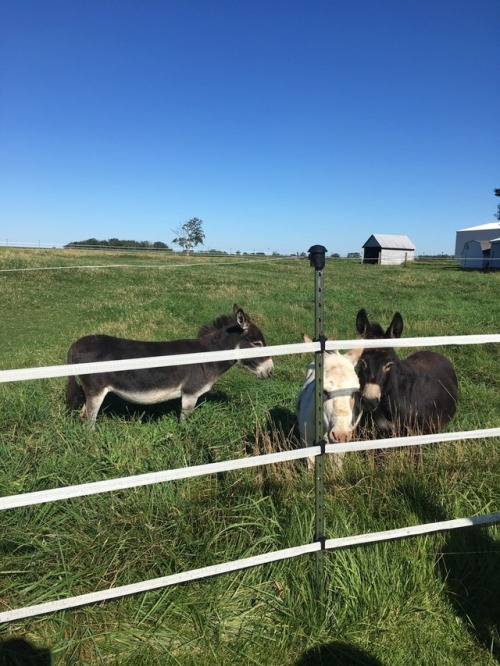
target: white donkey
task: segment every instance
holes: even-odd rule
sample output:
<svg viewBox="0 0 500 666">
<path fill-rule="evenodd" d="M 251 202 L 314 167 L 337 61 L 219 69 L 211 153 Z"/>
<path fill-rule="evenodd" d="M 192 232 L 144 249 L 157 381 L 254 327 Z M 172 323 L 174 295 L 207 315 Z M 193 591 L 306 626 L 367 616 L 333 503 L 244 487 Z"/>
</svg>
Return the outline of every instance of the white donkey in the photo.
<svg viewBox="0 0 500 666">
<path fill-rule="evenodd" d="M 343 354 L 336 351 L 323 353 L 324 368 L 323 379 L 323 431 L 321 437 L 329 443 L 338 442 L 344 443 L 349 441 L 361 417 L 361 410 L 356 406 L 355 396 L 360 390 L 359 380 L 354 367 L 362 353 L 363 349 L 352 349 Z M 297 418 L 302 446 L 313 446 L 315 437 L 315 362 L 309 365 L 302 388 L 297 398 Z M 343 461 L 344 453 L 334 454 L 334 465 L 339 471 Z M 308 459 L 308 468 L 312 467 L 314 455 Z M 310 338 L 304 334 L 304 342 L 311 342 Z"/>
</svg>

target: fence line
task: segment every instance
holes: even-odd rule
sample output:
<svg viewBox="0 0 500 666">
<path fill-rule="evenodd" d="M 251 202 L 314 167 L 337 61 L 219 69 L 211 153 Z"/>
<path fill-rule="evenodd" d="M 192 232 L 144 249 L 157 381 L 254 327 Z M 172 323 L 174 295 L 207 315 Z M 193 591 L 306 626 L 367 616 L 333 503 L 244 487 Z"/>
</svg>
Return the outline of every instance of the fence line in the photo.
<svg viewBox="0 0 500 666">
<path fill-rule="evenodd" d="M 0 510 L 109 491 L 213 473 L 318 455 L 322 453 L 321 446 L 217 463 L 105 481 L 8 497 L 0 498 Z M 319 541 L 287 549 L 141 582 L 0 613 L 0 623 L 17 620 L 155 589 L 179 583 L 238 570 L 321 550 L 323 546 Z M 134 369 L 206 362 L 230 358 L 249 358 L 263 356 L 262 348 L 171 356 L 108 362 L 0 371 L 0 382 L 103 372 L 110 367 L 114 369 Z M 324 548 L 328 550 L 477 525 L 491 524 L 500 521 L 500 512 L 473 517 L 407 527 L 379 532 L 325 540 Z M 397 447 L 462 439 L 500 436 L 500 428 L 459 432 L 344 444 L 330 444 L 325 446 L 325 453 L 335 453 Z M 479 344 L 500 342 L 500 335 L 489 335 L 371 340 L 327 341 L 326 349 L 432 346 L 447 344 Z M 265 356 L 321 351 L 320 342 L 265 347 Z"/>
<path fill-rule="evenodd" d="M 320 445 L 275 453 L 168 470 L 106 480 L 9 496 L 0 497 L 0 510 L 10 509 L 50 502 L 145 486 L 170 481 L 174 481 L 206 475 L 249 468 L 317 456 L 322 453 Z M 494 428 L 448 433 L 393 438 L 389 440 L 385 439 L 354 442 L 343 444 L 327 444 L 324 452 L 335 454 L 346 452 L 357 452 L 381 449 L 387 449 L 464 440 L 500 437 L 500 427 Z"/>
<path fill-rule="evenodd" d="M 167 258 L 189 256 L 183 251 L 170 248 L 136 247 L 101 245 L 76 245 L 56 243 L 56 244 L 33 242 L 8 241 L 0 241 L 0 247 L 23 249 L 66 250 L 71 251 L 123 253 L 137 254 L 144 253 L 153 254 Z M 402 261 L 396 257 L 385 257 L 380 265 L 389 266 L 395 266 L 412 262 L 421 263 L 446 263 L 454 267 L 475 270 L 487 271 L 500 269 L 500 257 L 495 253 L 491 255 L 462 254 L 456 255 L 449 254 L 437 255 L 415 255 Z M 195 250 L 188 258 L 236 258 L 238 263 L 250 261 L 304 259 L 306 254 L 267 254 L 263 252 L 236 252 Z M 357 256 L 330 256 L 329 260 L 342 261 L 353 261 L 370 265 L 378 265 L 378 258 L 364 260 L 363 252 L 359 252 Z M 24 269 L 5 269 L 0 272 L 30 270 L 55 270 L 52 268 L 28 268 Z M 96 266 L 68 266 L 58 268 L 96 268 Z M 128 263 L 109 267 L 129 267 Z M 162 266 L 154 265 L 155 269 Z M 103 268 L 107 266 L 97 266 Z"/>
<path fill-rule="evenodd" d="M 270 346 L 245 349 L 195 353 L 87 363 L 46 366 L 34 368 L 0 370 L 0 383 L 33 379 L 51 378 L 125 370 L 174 366 L 237 359 L 258 358 L 264 356 L 274 356 L 321 351 L 320 342 L 312 342 Z M 327 340 L 325 347 L 327 351 L 361 348 L 389 348 L 424 347 L 450 345 L 473 345 L 489 343 L 500 343 L 500 334 L 483 334 L 479 335 L 467 335 L 371 340 Z"/>
<path fill-rule="evenodd" d="M 204 578 L 240 570 L 295 557 L 308 553 L 317 552 L 322 549 L 320 542 L 313 542 L 308 544 L 214 565 L 131 584 L 39 604 L 0 613 L 0 623 L 12 621 L 118 598 Z M 384 531 L 329 539 L 325 540 L 325 550 L 331 550 L 381 542 L 468 527 L 490 524 L 500 521 L 500 512 L 491 514 L 398 528 Z"/>
<path fill-rule="evenodd" d="M 11 249 L 40 250 L 64 250 L 72 252 L 105 252 L 121 254 L 135 254 L 146 253 L 159 256 L 163 255 L 168 258 L 172 257 L 205 258 L 215 258 L 234 257 L 245 261 L 251 259 L 283 259 L 306 258 L 306 253 L 268 253 L 261 251 L 250 252 L 246 251 L 204 250 L 192 249 L 189 254 L 184 250 L 177 250 L 168 247 L 138 246 L 112 245 L 103 244 L 97 245 L 75 243 L 73 244 L 29 242 L 5 241 L 0 241 L 0 246 Z"/>
<path fill-rule="evenodd" d="M 0 273 L 9 273 L 26 272 L 45 271 L 68 270 L 83 269 L 87 270 L 100 269 L 114 269 L 118 268 L 145 269 L 176 270 L 184 268 L 209 267 L 220 266 L 241 265 L 241 260 L 208 263 L 205 260 L 186 263 L 181 262 L 169 264 L 114 264 L 92 265 L 75 265 L 47 267 L 32 267 L 16 268 L 0 269 Z M 264 258 L 253 258 L 244 260 L 245 264 L 254 263 L 261 263 L 275 261 L 280 258 L 262 257 Z M 218 255 L 211 255 L 212 258 Z"/>
</svg>

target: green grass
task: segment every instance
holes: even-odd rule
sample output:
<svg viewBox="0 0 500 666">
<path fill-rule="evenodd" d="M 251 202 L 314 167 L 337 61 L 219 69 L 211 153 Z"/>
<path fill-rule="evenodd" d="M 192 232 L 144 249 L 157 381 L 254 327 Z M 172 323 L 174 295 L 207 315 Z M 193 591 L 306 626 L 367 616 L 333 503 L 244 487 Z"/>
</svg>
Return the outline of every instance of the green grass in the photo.
<svg viewBox="0 0 500 666">
<path fill-rule="evenodd" d="M 491 665 L 500 661 L 500 528 L 494 525 L 326 553 L 325 562 L 326 593 L 322 603 L 316 599 L 314 554 L 153 592 L 0 626 L 0 646 L 15 636 L 50 651 L 54 664 L 187 665 L 284 664 Z M 310 542 L 314 531 L 314 484 L 303 463 L 293 462 L 1 512 L 0 610 L 131 583 Z M 314 334 L 314 272 L 306 260 L 187 257 L 132 253 L 0 249 L 0 269 L 83 266 L 77 269 L 0 272 L 2 312 L 0 363 L 2 369 L 63 364 L 71 341 L 85 334 L 99 332 L 144 339 L 164 339 L 195 336 L 199 326 L 230 310 L 237 301 L 263 329 L 268 344 L 300 343 L 303 333 Z M 0 496 L 288 449 L 294 445 L 294 404 L 310 357 L 297 355 L 276 358 L 274 378 L 262 382 L 238 366 L 222 377 L 184 425 L 178 423 L 179 405 L 175 402 L 160 409 L 115 409 L 99 415 L 93 434 L 64 411 L 64 379 L 0 384 Z M 340 478 L 326 470 L 326 521 L 328 538 L 496 511 L 500 506 L 500 441 L 491 439 L 426 446 L 416 466 L 407 451 L 392 451 L 378 464 L 372 454 L 349 454 Z M 325 271 L 326 331 L 330 338 L 353 339 L 357 311 L 364 306 L 372 318 L 387 326 L 396 309 L 404 315 L 406 337 L 453 334 L 498 333 L 500 273 L 462 272 L 448 265 L 366 266 L 347 261 L 328 260 Z M 449 430 L 498 427 L 500 410 L 500 345 L 442 347 L 455 364 L 460 384 L 460 405 Z"/>
</svg>

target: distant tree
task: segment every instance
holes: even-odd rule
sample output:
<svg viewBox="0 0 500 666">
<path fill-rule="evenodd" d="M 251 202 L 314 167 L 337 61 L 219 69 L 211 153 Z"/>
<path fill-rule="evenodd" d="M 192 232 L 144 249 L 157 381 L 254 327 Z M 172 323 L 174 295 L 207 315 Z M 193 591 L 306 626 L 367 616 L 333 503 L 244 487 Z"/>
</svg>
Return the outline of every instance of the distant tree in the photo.
<svg viewBox="0 0 500 666">
<path fill-rule="evenodd" d="M 500 202 L 497 207 L 497 211 L 495 215 L 495 216 L 499 221 L 500 219 Z M 495 188 L 494 191 L 495 196 L 500 197 L 500 188 Z"/>
<path fill-rule="evenodd" d="M 332 253 L 331 256 L 333 258 L 340 258 L 340 254 L 338 253 Z"/>
<path fill-rule="evenodd" d="M 173 239 L 172 243 L 179 245 L 186 253 L 188 255 L 193 247 L 203 243 L 205 236 L 203 229 L 203 221 L 195 217 L 185 223 L 173 231 L 177 234 L 177 237 Z"/>
<path fill-rule="evenodd" d="M 361 256 L 359 252 L 350 252 L 347 254 L 347 258 L 360 258 Z"/>
</svg>

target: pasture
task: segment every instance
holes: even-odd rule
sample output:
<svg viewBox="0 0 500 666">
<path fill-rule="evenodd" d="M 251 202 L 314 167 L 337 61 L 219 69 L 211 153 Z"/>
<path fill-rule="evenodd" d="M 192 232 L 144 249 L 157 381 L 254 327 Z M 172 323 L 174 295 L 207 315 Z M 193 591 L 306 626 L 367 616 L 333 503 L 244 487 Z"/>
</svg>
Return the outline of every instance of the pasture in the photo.
<svg viewBox="0 0 500 666">
<path fill-rule="evenodd" d="M 21 637 L 50 651 L 54 664 L 197 665 L 253 664 L 268 665 L 350 664 L 492 666 L 500 661 L 500 527 L 493 525 L 326 553 L 325 559 L 327 591 L 321 604 L 314 591 L 314 555 L 306 556 L 118 600 L 0 626 L 0 652 L 10 638 Z M 309 542 L 314 533 L 314 480 L 306 465 L 298 461 L 1 512 L 0 610 L 135 582 Z M 302 342 L 302 333 L 314 334 L 314 271 L 307 260 L 190 257 L 143 254 L 0 248 L 0 367 L 4 369 L 64 364 L 70 343 L 85 334 L 98 333 L 148 340 L 195 337 L 199 327 L 241 305 L 262 330 L 268 345 Z M 181 426 L 179 400 L 149 409 L 111 401 L 91 432 L 64 410 L 64 379 L 54 379 L 0 384 L 0 496 L 283 450 L 296 445 L 295 403 L 310 357 L 298 355 L 276 357 L 274 377 L 263 382 L 237 365 L 221 377 Z M 500 509 L 500 441 L 491 439 L 424 446 L 415 466 L 406 450 L 387 452 L 379 462 L 372 454 L 346 454 L 341 476 L 326 473 L 326 527 L 328 538 L 496 511 Z M 367 266 L 328 258 L 325 270 L 325 333 L 332 339 L 354 339 L 356 313 L 363 306 L 372 318 L 387 324 L 397 309 L 405 316 L 404 337 L 496 333 L 500 330 L 500 273 L 461 272 L 452 265 Z M 453 362 L 459 379 L 459 408 L 447 430 L 469 430 L 500 425 L 500 345 L 436 348 Z"/>
</svg>

